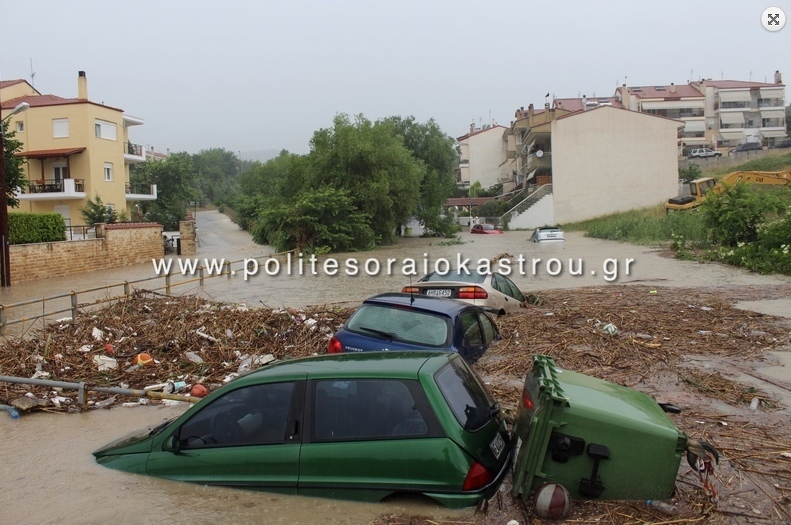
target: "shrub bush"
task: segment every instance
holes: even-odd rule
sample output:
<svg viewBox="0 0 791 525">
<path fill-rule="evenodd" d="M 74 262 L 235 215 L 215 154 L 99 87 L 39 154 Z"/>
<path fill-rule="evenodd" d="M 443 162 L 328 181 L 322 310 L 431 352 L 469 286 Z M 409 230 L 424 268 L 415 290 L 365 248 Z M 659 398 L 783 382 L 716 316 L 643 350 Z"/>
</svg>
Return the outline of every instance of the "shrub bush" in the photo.
<svg viewBox="0 0 791 525">
<path fill-rule="evenodd" d="M 30 213 L 14 212 L 9 214 L 9 244 L 21 244 L 66 241 L 64 218 L 58 213 Z"/>
</svg>

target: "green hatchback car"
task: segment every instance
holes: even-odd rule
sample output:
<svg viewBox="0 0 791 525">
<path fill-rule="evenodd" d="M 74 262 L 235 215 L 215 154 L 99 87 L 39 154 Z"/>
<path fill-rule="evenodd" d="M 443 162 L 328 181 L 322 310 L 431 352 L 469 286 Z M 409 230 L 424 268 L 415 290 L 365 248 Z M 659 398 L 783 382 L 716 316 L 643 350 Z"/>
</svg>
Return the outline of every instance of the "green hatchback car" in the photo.
<svg viewBox="0 0 791 525">
<path fill-rule="evenodd" d="M 277 362 L 235 379 L 189 409 L 182 416 L 121 439 L 94 452 L 97 462 L 110 468 L 194 483 L 307 495 L 376 502 L 395 493 L 421 493 L 449 507 L 468 507 L 493 496 L 506 474 L 511 460 L 511 437 L 495 400 L 460 356 L 454 353 L 410 351 L 406 352 L 370 352 L 318 356 Z"/>
</svg>

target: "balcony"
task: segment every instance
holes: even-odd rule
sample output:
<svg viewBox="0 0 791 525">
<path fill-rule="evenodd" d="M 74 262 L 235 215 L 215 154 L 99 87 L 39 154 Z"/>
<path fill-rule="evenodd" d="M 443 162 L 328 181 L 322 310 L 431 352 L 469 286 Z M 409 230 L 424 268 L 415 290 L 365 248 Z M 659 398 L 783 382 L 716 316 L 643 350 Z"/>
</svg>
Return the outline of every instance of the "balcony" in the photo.
<svg viewBox="0 0 791 525">
<path fill-rule="evenodd" d="M 145 150 L 142 145 L 136 144 L 129 142 L 124 142 L 124 159 L 126 164 L 145 162 L 146 159 L 145 154 Z"/>
<path fill-rule="evenodd" d="M 18 188 L 16 197 L 21 201 L 71 200 L 81 200 L 86 198 L 86 194 L 84 190 L 84 179 L 70 178 L 68 179 L 38 179 L 29 181 L 29 187 L 25 189 L 23 194 Z"/>
<path fill-rule="evenodd" d="M 126 199 L 128 201 L 152 201 L 157 199 L 157 185 L 135 184 L 126 183 L 125 187 Z"/>
</svg>

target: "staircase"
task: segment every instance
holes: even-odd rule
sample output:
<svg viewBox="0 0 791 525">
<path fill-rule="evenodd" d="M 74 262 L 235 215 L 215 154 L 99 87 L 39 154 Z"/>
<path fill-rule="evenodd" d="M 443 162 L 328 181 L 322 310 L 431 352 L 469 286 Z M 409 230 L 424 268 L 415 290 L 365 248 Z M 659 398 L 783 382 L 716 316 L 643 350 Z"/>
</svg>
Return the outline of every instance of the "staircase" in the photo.
<svg viewBox="0 0 791 525">
<path fill-rule="evenodd" d="M 552 194 L 552 184 L 546 184 L 541 186 L 523 200 L 500 217 L 500 224 L 503 224 L 503 221 L 507 221 L 510 223 L 511 219 L 526 211 L 545 196 Z"/>
</svg>

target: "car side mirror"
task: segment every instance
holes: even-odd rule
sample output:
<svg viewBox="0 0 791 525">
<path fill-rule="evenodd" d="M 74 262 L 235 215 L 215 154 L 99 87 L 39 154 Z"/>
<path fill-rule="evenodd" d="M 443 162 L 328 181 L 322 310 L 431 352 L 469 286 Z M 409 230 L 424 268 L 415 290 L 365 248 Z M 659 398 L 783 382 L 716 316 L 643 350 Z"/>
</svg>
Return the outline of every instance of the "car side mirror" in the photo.
<svg viewBox="0 0 791 525">
<path fill-rule="evenodd" d="M 179 455 L 181 452 L 181 443 L 179 439 L 177 434 L 173 434 L 167 439 L 165 450 L 169 450 L 175 455 Z"/>
</svg>

